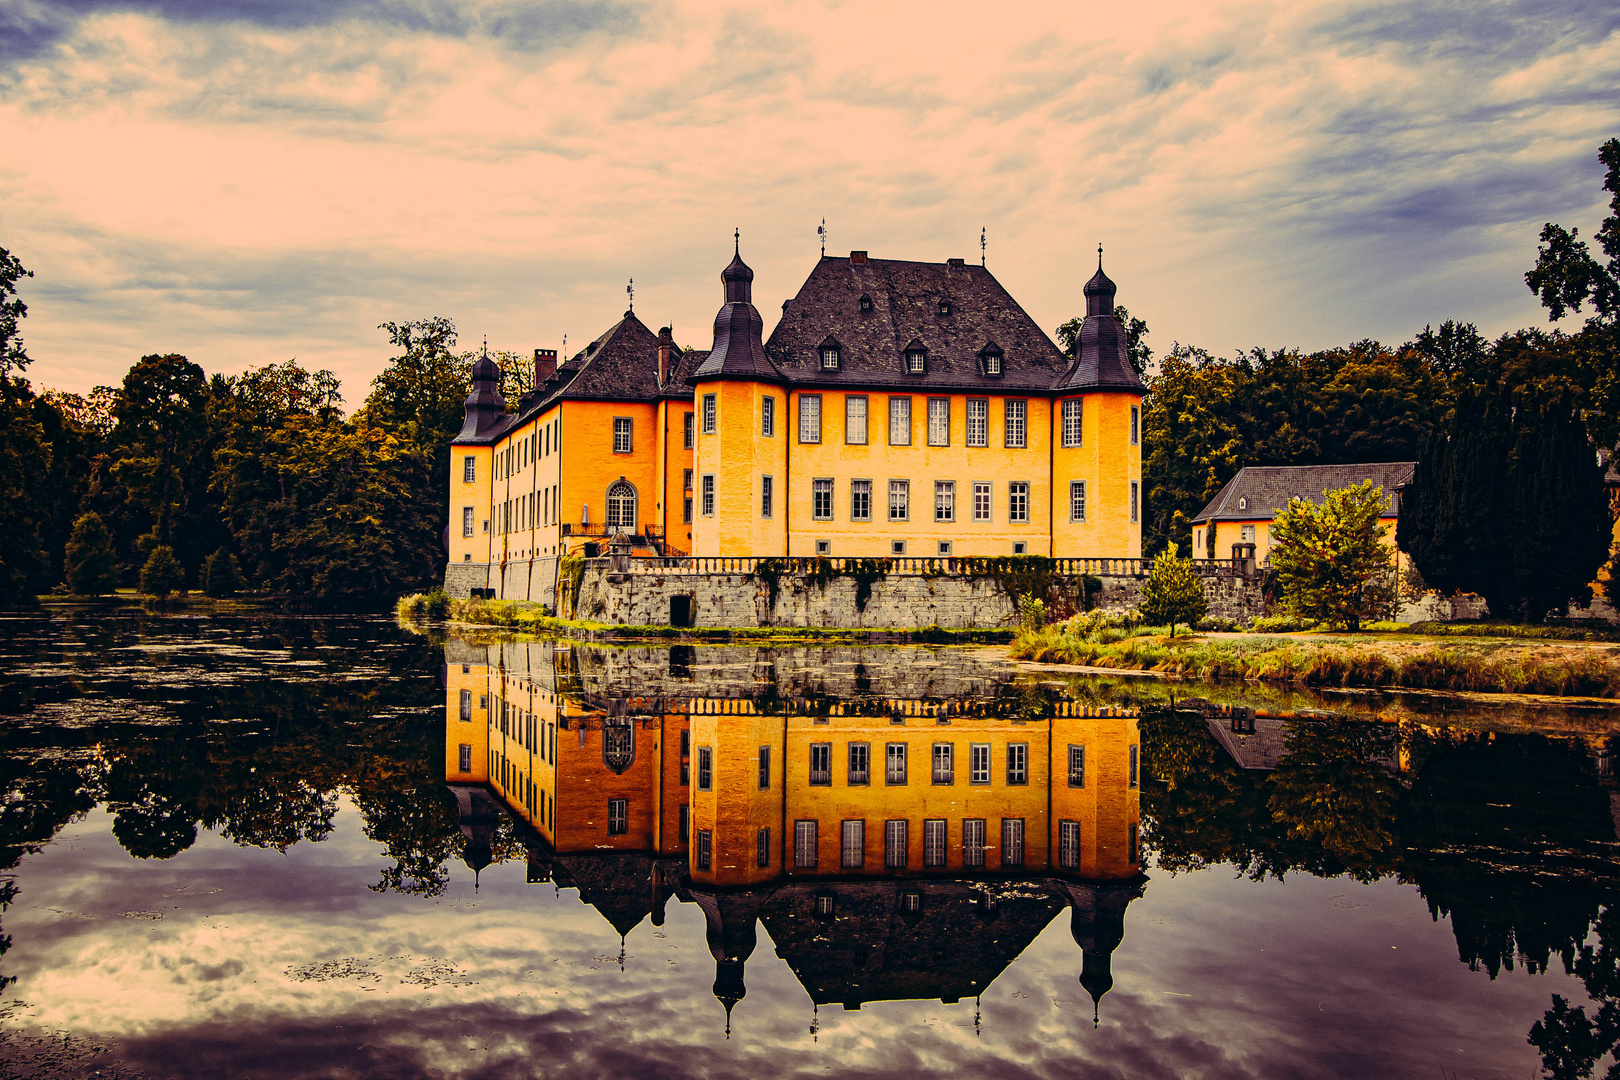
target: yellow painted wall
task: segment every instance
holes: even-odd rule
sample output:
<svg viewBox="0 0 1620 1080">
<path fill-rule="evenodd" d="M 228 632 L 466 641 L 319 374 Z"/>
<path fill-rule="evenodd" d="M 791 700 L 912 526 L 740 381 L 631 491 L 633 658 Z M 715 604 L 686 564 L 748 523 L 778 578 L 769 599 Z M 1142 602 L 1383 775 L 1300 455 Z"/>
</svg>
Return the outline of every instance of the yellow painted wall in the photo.
<svg viewBox="0 0 1620 1080">
<path fill-rule="evenodd" d="M 1056 557 L 1140 558 L 1141 554 L 1141 521 L 1144 512 L 1141 459 L 1141 397 L 1125 393 L 1095 393 L 1082 396 L 1082 438 L 1079 447 L 1062 446 L 1062 399 L 1052 401 L 1049 436 L 1053 443 L 1053 484 L 1057 501 L 1054 507 L 1052 553 Z M 1071 521 L 1070 484 L 1074 481 L 1086 482 L 1086 513 L 1084 522 Z M 1136 442 L 1131 441 L 1131 409 L 1137 409 Z M 1136 520 L 1131 515 L 1131 484 L 1136 484 Z"/>
<path fill-rule="evenodd" d="M 693 469 L 695 451 L 686 449 L 684 441 L 685 417 L 693 413 L 691 402 L 666 401 L 659 404 L 660 458 L 663 470 L 660 513 L 666 539 L 674 548 L 689 553 L 693 550 L 692 536 L 693 522 L 686 522 L 684 514 L 684 498 L 691 497 L 694 501 L 692 519 L 696 518 L 696 491 L 684 487 L 686 471 Z M 697 439 L 694 427 L 694 445 Z"/>
<path fill-rule="evenodd" d="M 490 493 L 492 489 L 492 449 L 486 446 L 452 446 L 448 485 L 449 561 L 453 563 L 466 562 L 483 563 L 488 561 L 491 548 L 493 523 L 490 516 Z M 464 507 L 473 509 L 473 534 L 470 538 L 463 535 Z M 465 482 L 465 460 L 472 457 L 475 472 L 472 484 Z"/>
<path fill-rule="evenodd" d="M 563 415 L 563 449 L 561 457 L 562 523 L 582 525 L 587 506 L 592 527 L 604 525 L 607 513 L 607 489 L 621 477 L 631 483 L 637 492 L 636 526 L 660 522 L 658 507 L 660 492 L 658 447 L 657 406 L 652 403 L 579 401 L 562 402 Z M 628 417 L 633 421 L 632 451 L 627 454 L 613 452 L 613 418 Z"/>
<path fill-rule="evenodd" d="M 892 542 L 905 541 L 907 557 L 937 557 L 941 541 L 950 543 L 952 556 L 1012 555 L 1015 543 L 1025 543 L 1024 554 L 1043 555 L 1050 553 L 1049 500 L 1050 400 L 1027 397 L 1025 448 L 1006 448 L 1005 396 L 990 396 L 987 447 L 967 446 L 967 394 L 950 394 L 950 445 L 928 446 L 928 398 L 948 395 L 868 391 L 868 440 L 864 446 L 846 443 L 846 397 L 856 395 L 842 391 L 822 391 L 821 441 L 816 445 L 799 441 L 799 399 L 811 390 L 791 393 L 789 410 L 793 482 L 789 505 L 791 555 L 815 556 L 818 540 L 827 540 L 833 557 L 877 557 L 893 555 Z M 911 445 L 890 446 L 889 398 L 911 398 Z M 907 522 L 888 521 L 888 487 L 891 480 L 910 481 L 910 514 Z M 871 521 L 851 521 L 851 482 L 858 479 L 872 482 Z M 816 520 L 813 513 L 813 479 L 830 478 L 834 481 L 832 521 Z M 935 522 L 935 482 L 955 482 L 955 521 Z M 1009 482 L 1029 483 L 1028 523 L 1009 523 Z M 973 521 L 973 482 L 991 483 L 991 513 L 989 522 Z"/>
<path fill-rule="evenodd" d="M 760 557 L 787 555 L 785 538 L 787 523 L 785 500 L 790 490 L 797 497 L 798 484 L 788 485 L 786 447 L 789 434 L 784 426 L 785 394 L 779 387 L 736 380 L 716 380 L 695 386 L 695 406 L 699 417 L 694 456 L 694 518 L 691 554 L 704 556 L 741 555 Z M 704 398 L 711 393 L 716 398 L 716 431 L 704 433 L 701 420 Z M 768 397 L 775 399 L 775 433 L 768 437 L 761 434 L 763 400 Z M 703 514 L 702 489 L 705 474 L 715 477 L 715 503 L 712 515 Z M 768 474 L 773 480 L 773 514 L 769 519 L 762 516 L 762 478 Z"/>
</svg>

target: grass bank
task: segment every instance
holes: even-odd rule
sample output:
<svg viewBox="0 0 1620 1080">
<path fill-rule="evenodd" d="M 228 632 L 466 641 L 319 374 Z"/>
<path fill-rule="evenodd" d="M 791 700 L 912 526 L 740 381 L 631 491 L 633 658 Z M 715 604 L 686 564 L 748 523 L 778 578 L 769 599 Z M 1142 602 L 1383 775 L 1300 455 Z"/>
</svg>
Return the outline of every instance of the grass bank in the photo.
<svg viewBox="0 0 1620 1080">
<path fill-rule="evenodd" d="M 1620 649 L 1497 641 L 1458 643 L 1422 641 L 1409 634 L 1358 641 L 1243 636 L 1226 638 L 1138 636 L 1115 641 L 1095 641 L 1057 627 L 1019 633 L 1010 649 L 1012 657 L 1040 662 L 1074 664 L 1121 671 L 1143 671 L 1184 678 L 1210 680 L 1238 679 L 1300 686 L 1380 688 L 1601 697 L 1620 697 Z"/>
<path fill-rule="evenodd" d="M 561 618 L 548 614 L 542 605 L 519 601 L 462 599 L 438 592 L 406 596 L 397 603 L 396 613 L 402 620 L 441 619 L 465 625 L 499 628 L 522 634 L 619 641 L 702 641 L 707 642 L 1005 644 L 1014 639 L 1013 629 L 946 628 L 936 627 L 920 628 L 718 627 L 679 628 L 666 626 L 630 626 Z"/>
</svg>

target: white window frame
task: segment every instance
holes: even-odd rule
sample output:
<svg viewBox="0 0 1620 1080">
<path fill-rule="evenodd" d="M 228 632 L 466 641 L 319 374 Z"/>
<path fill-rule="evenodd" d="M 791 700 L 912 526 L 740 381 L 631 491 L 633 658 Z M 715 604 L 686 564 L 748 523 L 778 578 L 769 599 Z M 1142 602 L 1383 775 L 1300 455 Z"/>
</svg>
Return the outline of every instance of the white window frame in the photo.
<svg viewBox="0 0 1620 1080">
<path fill-rule="evenodd" d="M 774 487 L 772 475 L 766 474 L 761 476 L 761 517 L 767 519 L 773 518 Z"/>
<path fill-rule="evenodd" d="M 929 397 L 927 401 L 927 446 L 950 446 L 950 411 L 951 400 L 947 397 Z"/>
<path fill-rule="evenodd" d="M 1026 399 L 1009 398 L 1004 401 L 1004 448 L 1027 448 L 1027 427 L 1028 403 Z"/>
<path fill-rule="evenodd" d="M 693 449 L 695 444 L 695 414 L 691 412 L 685 412 L 683 423 L 683 448 L 689 450 Z"/>
<path fill-rule="evenodd" d="M 702 430 L 704 434 L 714 434 L 717 430 L 717 395 L 713 393 L 703 394 L 702 403 Z"/>
<path fill-rule="evenodd" d="M 1068 763 L 1067 778 L 1069 787 L 1083 789 L 1086 785 L 1086 747 L 1081 744 L 1068 744 Z"/>
<path fill-rule="evenodd" d="M 476 456 L 465 456 L 463 459 L 463 483 L 476 483 Z"/>
<path fill-rule="evenodd" d="M 955 481 L 936 481 L 934 485 L 934 522 L 955 522 Z"/>
<path fill-rule="evenodd" d="M 966 404 L 966 433 L 965 444 L 969 447 L 988 447 L 988 422 L 989 398 L 968 398 Z"/>
<path fill-rule="evenodd" d="M 1139 445 L 1140 409 L 1140 405 L 1132 405 L 1130 409 L 1130 427 L 1129 432 L 1131 445 Z"/>
<path fill-rule="evenodd" d="M 1029 782 L 1029 747 L 1027 743 L 1008 743 L 1005 748 L 1006 782 L 1008 786 L 1026 786 Z"/>
<path fill-rule="evenodd" d="M 834 513 L 835 483 L 833 478 L 825 477 L 812 478 L 811 490 L 812 494 L 812 520 L 821 521 L 833 521 Z M 824 493 L 825 503 L 821 500 Z"/>
<path fill-rule="evenodd" d="M 866 742 L 850 742 L 847 746 L 847 784 L 851 786 L 864 786 L 870 784 L 870 744 Z"/>
<path fill-rule="evenodd" d="M 794 866 L 799 869 L 815 869 L 818 863 L 818 823 L 814 820 L 796 820 L 794 824 Z"/>
<path fill-rule="evenodd" d="M 885 785 L 890 786 L 904 786 L 908 783 L 907 752 L 908 744 L 903 742 L 890 742 L 885 745 Z"/>
<path fill-rule="evenodd" d="M 865 823 L 864 819 L 847 819 L 840 822 L 840 868 L 848 870 L 864 868 L 865 840 L 864 829 Z"/>
<path fill-rule="evenodd" d="M 989 785 L 991 781 L 991 743 L 970 743 L 969 780 L 970 785 Z"/>
<path fill-rule="evenodd" d="M 936 785 L 954 785 L 954 744 L 949 742 L 935 742 L 932 747 L 931 764 L 931 773 L 932 783 Z"/>
<path fill-rule="evenodd" d="M 698 746 L 696 750 L 696 762 L 695 769 L 696 791 L 709 791 L 713 789 L 713 748 L 709 746 Z"/>
<path fill-rule="evenodd" d="M 714 474 L 703 474 L 700 479 L 701 488 L 700 503 L 700 512 L 703 517 L 713 517 L 715 512 L 716 483 Z"/>
<path fill-rule="evenodd" d="M 1008 483 L 1008 524 L 1026 524 L 1030 522 L 1030 483 L 1021 481 L 1014 481 Z"/>
<path fill-rule="evenodd" d="M 1002 818 L 1001 865 L 1003 869 L 1022 869 L 1025 863 L 1025 818 Z"/>
<path fill-rule="evenodd" d="M 973 521 L 987 523 L 993 521 L 993 483 L 982 481 L 975 481 L 972 485 L 973 509 Z"/>
<path fill-rule="evenodd" d="M 633 452 L 633 419 L 628 417 L 613 417 L 612 451 L 617 454 L 628 454 Z"/>
<path fill-rule="evenodd" d="M 905 869 L 908 859 L 909 837 L 909 821 L 905 819 L 889 819 L 884 822 L 884 864 L 886 870 Z"/>
<path fill-rule="evenodd" d="M 850 482 L 850 502 L 849 517 L 852 522 L 870 522 L 872 518 L 872 481 L 868 478 L 853 478 Z M 865 502 L 865 515 L 859 513 L 856 501 L 857 497 L 863 497 Z"/>
<path fill-rule="evenodd" d="M 821 346 L 818 351 L 821 371 L 836 371 L 840 369 L 840 349 L 835 346 Z"/>
<path fill-rule="evenodd" d="M 462 534 L 463 538 L 473 537 L 475 534 L 475 511 L 473 507 L 463 507 Z"/>
<path fill-rule="evenodd" d="M 984 868 L 987 842 L 987 821 L 982 819 L 964 819 L 962 824 L 963 834 L 962 846 L 963 854 L 963 868 L 968 869 Z"/>
<path fill-rule="evenodd" d="M 1080 447 L 1083 443 L 1083 398 L 1068 398 L 1062 400 L 1061 430 L 1062 446 L 1066 448 Z"/>
<path fill-rule="evenodd" d="M 912 442 L 912 427 L 911 398 L 907 396 L 890 396 L 888 400 L 889 424 L 889 446 L 910 446 Z"/>
<path fill-rule="evenodd" d="M 1086 480 L 1075 480 L 1070 482 L 1070 522 L 1083 523 L 1087 520 L 1086 515 Z"/>
<path fill-rule="evenodd" d="M 807 785 L 812 786 L 830 786 L 832 781 L 831 776 L 832 744 L 828 742 L 818 742 L 809 744 L 809 753 L 807 763 Z"/>
<path fill-rule="evenodd" d="M 903 479 L 889 479 L 888 484 L 888 513 L 887 520 L 893 522 L 909 522 L 909 480 Z"/>
<path fill-rule="evenodd" d="M 1059 820 L 1059 864 L 1061 869 L 1072 870 L 1079 869 L 1081 857 L 1081 823 L 1073 820 Z"/>
<path fill-rule="evenodd" d="M 846 395 L 845 441 L 846 445 L 867 445 L 869 441 L 869 398 L 865 395 Z"/>
<path fill-rule="evenodd" d="M 923 823 L 923 864 L 925 868 L 941 868 L 947 866 L 948 834 L 948 825 L 946 819 L 925 819 Z"/>
<path fill-rule="evenodd" d="M 774 437 L 775 417 L 775 396 L 767 395 L 762 398 L 761 405 L 761 437 Z"/>
<path fill-rule="evenodd" d="M 821 413 L 822 399 L 820 394 L 801 394 L 799 398 L 798 423 L 798 442 L 806 444 L 818 444 L 822 442 L 821 421 Z"/>
<path fill-rule="evenodd" d="M 1139 520 L 1139 499 L 1140 485 L 1138 481 L 1131 481 L 1129 489 L 1130 495 L 1130 522 L 1135 525 Z"/>
</svg>

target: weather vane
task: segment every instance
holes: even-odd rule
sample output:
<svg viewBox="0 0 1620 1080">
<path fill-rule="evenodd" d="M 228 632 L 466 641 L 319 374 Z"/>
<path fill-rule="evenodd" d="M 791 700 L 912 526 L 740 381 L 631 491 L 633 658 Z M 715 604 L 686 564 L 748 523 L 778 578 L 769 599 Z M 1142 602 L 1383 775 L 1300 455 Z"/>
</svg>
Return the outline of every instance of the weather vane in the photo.
<svg viewBox="0 0 1620 1080">
<path fill-rule="evenodd" d="M 1098 248 L 1099 262 L 1099 271 L 1102 267 L 1103 245 L 1099 242 Z"/>
<path fill-rule="evenodd" d="M 980 240 L 981 252 L 981 267 L 985 266 L 986 262 L 986 254 L 987 242 L 986 229 L 981 226 L 981 236 Z"/>
<path fill-rule="evenodd" d="M 821 256 L 825 256 L 827 233 L 825 217 L 816 231 L 820 240 L 821 248 Z"/>
<path fill-rule="evenodd" d="M 487 333 L 483 337 L 482 356 L 487 359 L 488 355 L 487 342 Z"/>
<path fill-rule="evenodd" d="M 740 229 L 734 229 L 734 254 L 740 254 Z"/>
<path fill-rule="evenodd" d="M 633 312 L 634 290 L 633 276 L 629 281 L 627 288 L 627 295 L 629 299 L 629 309 Z"/>
</svg>

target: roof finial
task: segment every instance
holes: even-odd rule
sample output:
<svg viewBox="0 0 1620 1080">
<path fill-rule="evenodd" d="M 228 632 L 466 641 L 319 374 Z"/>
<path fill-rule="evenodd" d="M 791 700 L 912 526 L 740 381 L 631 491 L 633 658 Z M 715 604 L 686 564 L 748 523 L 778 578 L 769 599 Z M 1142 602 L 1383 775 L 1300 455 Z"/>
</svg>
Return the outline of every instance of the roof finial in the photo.
<svg viewBox="0 0 1620 1080">
<path fill-rule="evenodd" d="M 986 266 L 986 259 L 987 237 L 985 228 L 981 226 L 981 237 L 980 241 L 981 247 L 981 267 Z"/>
<path fill-rule="evenodd" d="M 627 294 L 629 301 L 629 310 L 633 312 L 634 288 L 633 277 L 629 279 L 627 287 Z"/>
<path fill-rule="evenodd" d="M 482 357 L 487 359 L 488 355 L 487 342 L 487 334 L 483 335 Z"/>
<path fill-rule="evenodd" d="M 1103 246 L 1099 241 L 1098 249 L 1099 261 L 1099 270 L 1103 269 L 1102 268 L 1102 264 Z"/>
<path fill-rule="evenodd" d="M 734 254 L 740 255 L 740 229 L 734 228 Z"/>
<path fill-rule="evenodd" d="M 825 257 L 825 251 L 827 236 L 826 221 L 823 217 L 821 224 L 817 230 L 818 236 L 820 240 L 822 257 Z"/>
</svg>

